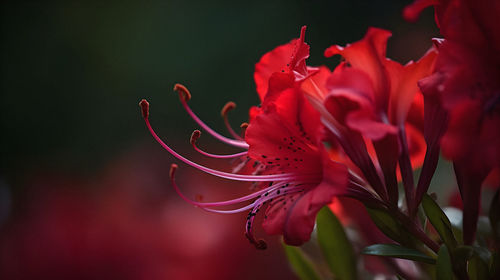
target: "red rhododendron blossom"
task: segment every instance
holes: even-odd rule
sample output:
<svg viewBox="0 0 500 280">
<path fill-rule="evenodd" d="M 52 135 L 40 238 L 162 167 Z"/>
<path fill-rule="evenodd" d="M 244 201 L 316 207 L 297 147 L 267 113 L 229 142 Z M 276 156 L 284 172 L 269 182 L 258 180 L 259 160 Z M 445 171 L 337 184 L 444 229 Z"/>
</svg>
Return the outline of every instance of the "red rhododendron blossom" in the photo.
<svg viewBox="0 0 500 280">
<path fill-rule="evenodd" d="M 308 103 L 295 85 L 308 76 L 311 71 L 305 65 L 305 60 L 309 54 L 308 46 L 304 42 L 305 28 L 302 28 L 301 37 L 265 55 L 256 68 L 256 81 L 259 93 L 262 99 L 262 108 L 255 108 L 243 140 L 227 138 L 218 134 L 203 123 L 191 110 L 187 105 L 190 94 L 185 87 L 177 84 L 175 88 L 179 93 L 183 105 L 192 118 L 205 130 L 225 143 L 249 150 L 232 155 L 214 155 L 200 150 L 195 143 L 201 132 L 195 130 L 190 141 L 196 150 L 205 155 L 218 158 L 244 158 L 243 164 L 254 167 L 251 174 L 229 173 L 209 168 L 190 161 L 177 153 L 163 142 L 152 129 L 149 122 L 149 104 L 144 100 L 140 103 L 146 124 L 154 138 L 168 151 L 183 162 L 207 173 L 223 178 L 239 181 L 247 181 L 259 183 L 260 188 L 251 194 L 233 200 L 217 202 L 200 202 L 192 200 L 183 195 L 173 179 L 177 166 L 172 164 L 171 173 L 172 184 L 181 197 L 188 202 L 207 211 L 227 214 L 249 211 L 246 226 L 246 237 L 260 249 L 267 247 L 264 241 L 255 239 L 252 226 L 256 215 L 265 204 L 269 204 L 264 217 L 263 228 L 269 234 L 281 234 L 287 244 L 299 245 L 309 240 L 314 224 L 317 212 L 324 206 L 330 203 L 335 195 L 345 194 L 348 182 L 348 172 L 345 166 L 332 160 L 319 139 L 321 124 L 319 114 Z M 241 207 L 229 210 L 217 209 L 223 206 L 234 206 L 246 204 Z M 293 50 L 285 55 L 273 55 L 284 50 Z M 228 109 L 235 105 L 229 104 L 223 110 L 223 117 Z M 259 83 L 267 82 L 267 86 L 264 90 Z M 287 63 L 283 56 L 289 56 Z"/>
<path fill-rule="evenodd" d="M 431 48 L 419 61 L 403 65 L 386 58 L 386 42 L 391 34 L 387 31 L 371 27 L 362 40 L 343 47 L 335 45 L 325 51 L 325 56 L 341 55 L 345 60 L 330 74 L 324 71 L 322 77 L 313 77 L 310 82 L 304 82 L 303 89 L 322 114 L 325 126 L 342 142 L 350 141 L 356 147 L 345 150 L 349 156 L 363 172 L 374 189 L 384 198 L 384 188 L 376 185 L 386 185 L 389 198 L 394 204 L 397 200 L 397 190 L 396 167 L 399 159 L 405 185 L 412 186 L 412 170 L 422 164 L 424 147 L 421 129 L 423 111 L 417 107 L 421 105 L 417 81 L 430 73 L 437 52 Z M 373 142 L 377 159 L 383 174 L 384 179 L 376 178 L 379 176 L 365 150 L 362 138 Z M 411 191 L 407 191 L 407 198 L 411 200 Z M 411 159 L 413 164 L 405 159 Z M 357 161 L 356 157 L 363 157 Z"/>
<path fill-rule="evenodd" d="M 269 203 L 263 226 L 268 234 L 283 234 L 286 243 L 293 245 L 299 245 L 308 240 L 313 228 L 316 214 L 321 207 L 330 203 L 334 195 L 342 194 L 347 184 L 347 170 L 343 165 L 334 162 L 327 158 L 323 158 L 321 148 L 312 133 L 310 136 L 303 128 L 306 121 L 309 128 L 308 116 L 302 113 L 306 111 L 298 108 L 299 104 L 307 104 L 294 96 L 294 90 L 283 94 L 278 103 L 286 102 L 287 110 L 281 110 L 274 104 L 267 106 L 265 111 L 258 115 L 247 129 L 246 138 L 250 145 L 249 156 L 260 161 L 264 170 L 261 175 L 248 175 L 228 173 L 208 168 L 192 162 L 178 154 L 169 147 L 155 134 L 150 125 L 146 113 L 144 114 L 147 125 L 153 135 L 162 146 L 179 159 L 188 164 L 210 174 L 224 178 L 239 181 L 266 182 L 268 186 L 246 196 L 236 199 L 222 202 L 206 203 L 192 201 L 183 195 L 173 180 L 175 171 L 177 167 L 173 165 L 171 170 L 172 184 L 181 196 L 190 203 L 211 212 L 222 213 L 236 213 L 244 211 L 250 211 L 247 219 L 246 236 L 259 248 L 265 248 L 265 243 L 256 240 L 252 233 L 252 226 L 255 216 L 264 204 Z M 254 201 L 240 208 L 230 210 L 218 210 L 213 207 L 241 204 L 250 200 Z M 148 110 L 146 101 L 141 101 L 144 112 Z M 290 101 L 295 103 L 295 108 L 291 107 Z"/>
<path fill-rule="evenodd" d="M 448 0 L 444 1 L 416 1 L 405 10 L 416 18 L 425 6 L 435 5 L 436 21 L 444 38 L 439 44 L 439 55 L 437 59 L 434 73 L 420 82 L 421 89 L 428 99 L 432 99 L 434 103 L 448 114 L 447 127 L 443 125 L 441 143 L 443 155 L 454 161 L 458 183 L 464 204 L 464 239 L 468 244 L 473 241 L 478 213 L 481 184 L 493 168 L 500 165 L 500 26 L 497 22 L 500 11 L 500 2 L 494 1 Z"/>
</svg>

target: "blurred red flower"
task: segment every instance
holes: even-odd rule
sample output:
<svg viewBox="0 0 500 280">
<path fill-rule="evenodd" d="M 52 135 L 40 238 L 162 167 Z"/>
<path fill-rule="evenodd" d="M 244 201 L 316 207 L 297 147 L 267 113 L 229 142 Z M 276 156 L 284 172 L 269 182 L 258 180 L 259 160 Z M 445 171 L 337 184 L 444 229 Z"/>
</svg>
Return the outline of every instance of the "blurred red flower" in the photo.
<svg viewBox="0 0 500 280">
<path fill-rule="evenodd" d="M 494 167 L 500 166 L 500 26 L 497 22 L 500 11 L 500 1 L 445 0 L 439 1 L 424 1 L 420 0 L 407 7 L 404 14 L 410 19 L 415 19 L 423 8 L 431 5 L 435 7 L 436 22 L 445 40 L 438 41 L 439 51 L 434 73 L 420 82 L 420 86 L 425 95 L 440 105 L 450 118 L 441 140 L 443 155 L 454 162 L 457 179 L 464 205 L 464 241 L 469 244 L 474 240 L 479 204 L 481 184 Z"/>
</svg>

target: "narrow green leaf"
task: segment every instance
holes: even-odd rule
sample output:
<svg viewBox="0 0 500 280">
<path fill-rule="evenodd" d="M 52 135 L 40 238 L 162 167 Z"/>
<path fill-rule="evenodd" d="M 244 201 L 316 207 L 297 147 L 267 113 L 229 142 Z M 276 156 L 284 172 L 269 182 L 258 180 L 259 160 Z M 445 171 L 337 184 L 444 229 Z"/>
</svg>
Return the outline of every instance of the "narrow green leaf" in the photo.
<svg viewBox="0 0 500 280">
<path fill-rule="evenodd" d="M 462 210 L 452 207 L 443 207 L 442 209 L 450 221 L 450 222 L 452 226 L 452 231 L 455 237 L 455 238 L 460 245 L 464 245 L 460 243 L 463 239 L 463 234 L 462 230 L 463 226 L 463 215 Z"/>
<path fill-rule="evenodd" d="M 487 249 L 483 247 L 475 246 L 458 246 L 454 251 L 452 255 L 453 259 L 454 272 L 461 276 L 460 279 L 466 279 L 467 277 L 471 279 L 489 279 L 488 277 L 484 278 L 480 278 L 486 276 L 490 273 L 490 269 L 488 265 L 493 261 L 491 252 Z"/>
<path fill-rule="evenodd" d="M 453 256 L 454 256 L 459 259 L 462 259 L 467 260 L 471 258 L 473 254 L 473 250 L 474 250 L 472 246 L 462 245 L 460 246 L 458 246 L 453 252 Z"/>
<path fill-rule="evenodd" d="M 499 252 L 493 252 L 490 261 L 490 273 L 491 279 L 500 279 L 500 257 L 498 253 Z"/>
<path fill-rule="evenodd" d="M 317 272 L 313 264 L 310 260 L 300 248 L 283 244 L 285 251 L 286 255 L 294 273 L 302 280 L 320 280 L 319 274 Z"/>
<path fill-rule="evenodd" d="M 474 254 L 472 258 L 469 260 L 468 265 L 468 270 L 467 270 L 470 280 L 476 280 L 489 279 L 489 270 L 488 266 L 479 255 L 475 254 Z"/>
<path fill-rule="evenodd" d="M 457 245 L 457 242 L 453 233 L 452 226 L 448 218 L 439 206 L 429 195 L 425 194 L 422 201 L 422 205 L 425 213 L 429 220 L 436 230 L 443 241 L 446 245 L 448 247 L 449 251 L 453 251 Z"/>
<path fill-rule="evenodd" d="M 453 270 L 451 258 L 447 248 L 446 245 L 442 245 L 439 250 L 437 259 L 436 264 L 436 279 L 445 280 L 453 280 Z"/>
<path fill-rule="evenodd" d="M 379 229 L 386 235 L 390 238 L 396 241 L 400 242 L 402 241 L 401 228 L 397 221 L 390 214 L 383 210 L 379 209 L 366 207 L 367 210 L 372 220 Z"/>
<path fill-rule="evenodd" d="M 317 219 L 317 233 L 319 245 L 330 269 L 337 279 L 347 280 L 350 279 L 357 279 L 356 260 L 352 246 L 346 235 L 342 225 L 335 215 L 330 210 L 328 207 L 323 207 L 318 214 Z"/>
<path fill-rule="evenodd" d="M 363 249 L 362 253 L 368 255 L 373 255 L 390 257 L 399 258 L 417 261 L 425 263 L 433 264 L 437 263 L 435 259 L 422 253 L 419 251 L 394 244 L 376 244 L 367 247 Z"/>
</svg>

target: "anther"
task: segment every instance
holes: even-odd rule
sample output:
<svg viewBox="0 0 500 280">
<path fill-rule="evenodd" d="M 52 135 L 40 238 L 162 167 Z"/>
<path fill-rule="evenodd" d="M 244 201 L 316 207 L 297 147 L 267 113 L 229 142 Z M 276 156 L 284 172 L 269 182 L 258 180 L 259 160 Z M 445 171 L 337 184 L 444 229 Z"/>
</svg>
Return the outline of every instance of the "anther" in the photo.
<svg viewBox="0 0 500 280">
<path fill-rule="evenodd" d="M 246 133 L 247 127 L 248 129 L 249 124 L 245 122 L 244 122 L 240 125 L 241 131 L 241 135 L 244 137 Z"/>
<path fill-rule="evenodd" d="M 230 101 L 228 102 L 224 105 L 224 106 L 221 111 L 221 115 L 222 117 L 226 117 L 227 113 L 232 110 L 236 108 L 236 104 L 234 102 Z"/>
<path fill-rule="evenodd" d="M 149 115 L 149 104 L 147 100 L 146 99 L 142 99 L 139 103 L 140 108 L 141 106 L 141 111 L 144 119 L 148 119 Z"/>
<path fill-rule="evenodd" d="M 177 171 L 178 165 L 176 164 L 171 164 L 170 168 L 169 173 L 170 178 L 173 179 L 175 175 L 176 169 Z"/>
<path fill-rule="evenodd" d="M 192 134 L 191 133 L 190 143 L 193 145 L 195 145 L 196 142 L 201 135 L 201 131 L 197 130 L 194 130 Z"/>
<path fill-rule="evenodd" d="M 178 83 L 174 85 L 174 91 L 178 92 L 180 98 L 187 102 L 188 101 L 191 99 L 191 95 L 189 91 L 184 85 Z"/>
</svg>

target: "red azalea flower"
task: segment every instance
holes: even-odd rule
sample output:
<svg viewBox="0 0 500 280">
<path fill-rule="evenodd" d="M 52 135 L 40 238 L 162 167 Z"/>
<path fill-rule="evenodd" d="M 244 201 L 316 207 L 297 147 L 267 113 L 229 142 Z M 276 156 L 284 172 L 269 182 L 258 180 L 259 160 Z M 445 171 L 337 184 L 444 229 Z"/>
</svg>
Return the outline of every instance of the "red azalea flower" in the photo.
<svg viewBox="0 0 500 280">
<path fill-rule="evenodd" d="M 341 55 L 345 60 L 329 75 L 325 74 L 311 83 L 322 86 L 304 86 L 304 90 L 322 112 L 325 125 L 335 134 L 341 135 L 340 142 L 345 141 L 357 142 L 356 151 L 345 151 L 361 169 L 374 189 L 384 198 L 384 187 L 376 186 L 384 184 L 380 178 L 365 150 L 363 138 L 373 142 L 377 158 L 382 171 L 389 198 L 394 204 L 397 200 L 397 188 L 396 167 L 399 159 L 407 192 L 407 199 L 412 200 L 412 169 L 418 167 L 422 163 L 424 146 L 421 128 L 423 110 L 417 108 L 421 105 L 418 90 L 417 81 L 430 73 L 437 52 L 432 49 L 417 62 L 410 62 L 404 66 L 385 57 L 386 43 L 391 34 L 387 31 L 371 27 L 362 40 L 343 47 L 335 45 L 325 51 L 325 56 Z M 355 161 L 356 154 L 364 159 Z M 401 160 L 409 157 L 413 162 Z"/>
<path fill-rule="evenodd" d="M 266 248 L 265 241 L 255 239 L 252 228 L 255 216 L 264 204 L 269 203 L 262 228 L 269 234 L 283 234 L 286 244 L 299 245 L 309 240 L 314 224 L 317 212 L 324 206 L 330 203 L 334 195 L 345 194 L 348 181 L 348 173 L 345 166 L 331 160 L 325 151 L 318 136 L 321 125 L 319 115 L 306 101 L 295 86 L 310 75 L 314 69 L 306 67 L 305 60 L 309 55 L 309 47 L 304 43 L 305 27 L 301 31 L 301 37 L 266 54 L 257 65 L 255 77 L 258 91 L 263 103 L 261 108 L 254 107 L 244 140 L 232 139 L 219 135 L 200 120 L 187 105 L 190 95 L 186 88 L 177 84 L 175 88 L 179 93 L 183 106 L 195 121 L 213 136 L 228 144 L 249 150 L 232 155 L 215 155 L 200 150 L 195 144 L 200 134 L 199 130 L 193 133 L 191 141 L 195 149 L 205 155 L 217 158 L 245 158 L 244 165 L 252 164 L 254 169 L 251 175 L 224 172 L 206 167 L 188 160 L 177 153 L 163 142 L 152 129 L 149 122 L 149 104 L 144 100 L 140 103 L 146 124 L 156 140 L 173 155 L 185 163 L 210 174 L 231 180 L 257 182 L 262 187 L 250 195 L 227 201 L 207 203 L 190 200 L 181 193 L 174 180 L 174 176 L 177 166 L 173 164 L 171 170 L 172 185 L 184 200 L 207 211 L 219 213 L 236 213 L 249 210 L 246 227 L 246 237 L 260 249 Z M 245 206 L 231 210 L 218 210 L 213 207 L 236 205 L 247 202 Z"/>
<path fill-rule="evenodd" d="M 469 244 L 474 240 L 480 197 L 480 186 L 492 169 L 500 165 L 500 27 L 497 23 L 497 18 L 500 13 L 500 2 L 494 1 L 446 0 L 448 1 L 416 1 L 406 8 L 406 14 L 412 14 L 415 19 L 423 8 L 434 4 L 436 13 L 436 21 L 445 40 L 439 42 L 439 55 L 437 59 L 434 73 L 420 82 L 421 89 L 431 105 L 441 110 L 450 117 L 436 134 L 438 142 L 440 137 L 443 155 L 454 162 L 457 179 L 464 205 L 464 241 Z"/>
<path fill-rule="evenodd" d="M 347 183 L 347 171 L 345 167 L 326 158 L 322 158 L 322 153 L 313 135 L 308 133 L 303 127 L 313 128 L 310 115 L 303 114 L 304 112 L 315 113 L 312 109 L 307 110 L 297 106 L 305 106 L 307 102 L 300 102 L 300 96 L 292 89 L 280 94 L 275 103 L 269 104 L 250 124 L 246 133 L 246 140 L 250 145 L 248 156 L 255 160 L 259 160 L 263 170 L 257 175 L 234 174 L 208 168 L 190 161 L 178 154 L 164 143 L 151 128 L 148 118 L 148 106 L 145 100 L 141 102 L 147 126 L 157 141 L 173 155 L 182 161 L 205 172 L 220 177 L 237 181 L 268 182 L 268 186 L 246 196 L 228 201 L 208 203 L 193 201 L 183 195 L 173 179 L 177 166 L 172 164 L 171 172 L 172 184 L 182 198 L 192 204 L 210 212 L 223 213 L 236 213 L 244 211 L 250 211 L 247 220 L 246 234 L 250 241 L 260 249 L 265 248 L 265 244 L 262 240 L 257 241 L 252 233 L 252 227 L 255 216 L 264 204 L 269 203 L 269 207 L 266 213 L 266 220 L 263 225 L 265 230 L 270 234 L 283 234 L 286 242 L 292 245 L 299 245 L 308 240 L 314 225 L 315 216 L 321 207 L 330 203 L 333 196 L 343 193 Z M 235 205 L 243 203 L 250 200 L 254 200 L 247 205 L 233 210 L 217 210 L 212 207 Z M 282 110 L 283 106 L 288 109 Z M 320 124 L 318 120 L 316 127 Z"/>
<path fill-rule="evenodd" d="M 270 169 L 265 172 L 280 173 L 295 173 L 295 178 L 290 182 L 282 181 L 287 186 L 292 186 L 300 192 L 281 197 L 272 201 L 266 211 L 263 227 L 268 234 L 283 234 L 285 242 L 292 245 L 299 245 L 308 240 L 313 229 L 317 212 L 324 206 L 330 203 L 335 195 L 343 194 L 347 185 L 347 170 L 344 165 L 331 161 L 328 156 L 317 136 L 321 125 L 318 114 L 295 89 L 289 89 L 281 93 L 276 103 L 268 106 L 250 125 L 246 134 L 246 139 L 250 146 L 249 156 L 263 162 Z"/>
</svg>

